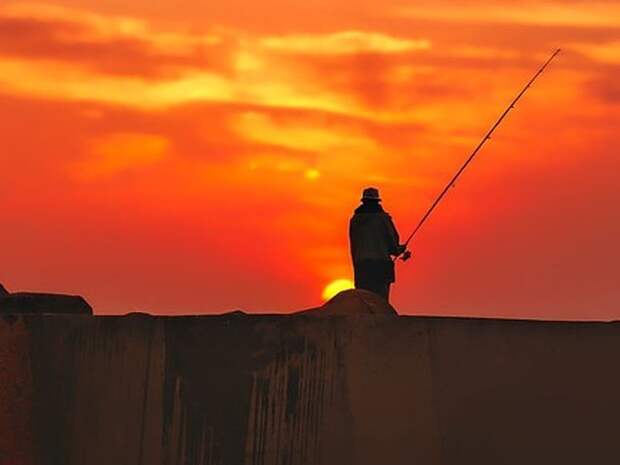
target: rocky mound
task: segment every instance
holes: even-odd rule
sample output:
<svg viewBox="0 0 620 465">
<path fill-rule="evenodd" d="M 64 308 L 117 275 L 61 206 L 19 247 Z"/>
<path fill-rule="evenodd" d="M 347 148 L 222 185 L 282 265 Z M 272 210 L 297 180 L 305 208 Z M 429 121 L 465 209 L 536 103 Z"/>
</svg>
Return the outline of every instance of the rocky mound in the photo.
<svg viewBox="0 0 620 465">
<path fill-rule="evenodd" d="M 83 297 L 77 296 L 58 294 L 20 292 L 18 293 L 8 293 L 0 297 L 0 314 L 13 314 L 34 313 L 38 314 L 47 313 L 56 313 L 93 315 L 92 308 Z"/>
<path fill-rule="evenodd" d="M 328 315 L 349 316 L 378 315 L 385 316 L 398 316 L 397 311 L 382 297 L 372 292 L 359 289 L 351 289 L 339 293 L 319 308 L 298 312 L 297 314 L 313 315 L 318 316 Z"/>
</svg>

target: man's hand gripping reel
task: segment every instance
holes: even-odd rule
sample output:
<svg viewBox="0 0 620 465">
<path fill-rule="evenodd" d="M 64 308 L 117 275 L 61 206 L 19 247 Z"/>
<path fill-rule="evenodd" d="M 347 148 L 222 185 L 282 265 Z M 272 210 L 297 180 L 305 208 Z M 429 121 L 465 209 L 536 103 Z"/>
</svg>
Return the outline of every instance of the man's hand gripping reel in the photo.
<svg viewBox="0 0 620 465">
<path fill-rule="evenodd" d="M 398 260 L 399 259 L 403 261 L 406 261 L 411 258 L 412 254 L 408 249 L 407 251 L 407 246 L 406 244 L 404 245 L 399 245 L 398 250 L 398 255 L 395 256 L 394 261 Z"/>
</svg>

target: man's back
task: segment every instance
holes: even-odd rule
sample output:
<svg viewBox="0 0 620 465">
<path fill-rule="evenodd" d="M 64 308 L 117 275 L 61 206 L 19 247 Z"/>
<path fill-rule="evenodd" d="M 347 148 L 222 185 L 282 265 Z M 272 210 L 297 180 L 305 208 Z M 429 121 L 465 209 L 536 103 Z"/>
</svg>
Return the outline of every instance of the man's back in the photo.
<svg viewBox="0 0 620 465">
<path fill-rule="evenodd" d="M 349 235 L 352 259 L 355 264 L 366 260 L 380 260 L 391 261 L 390 254 L 396 254 L 399 243 L 399 238 L 390 216 L 385 212 L 379 203 L 365 203 L 356 209 L 355 213 L 351 219 L 349 225 Z"/>
</svg>

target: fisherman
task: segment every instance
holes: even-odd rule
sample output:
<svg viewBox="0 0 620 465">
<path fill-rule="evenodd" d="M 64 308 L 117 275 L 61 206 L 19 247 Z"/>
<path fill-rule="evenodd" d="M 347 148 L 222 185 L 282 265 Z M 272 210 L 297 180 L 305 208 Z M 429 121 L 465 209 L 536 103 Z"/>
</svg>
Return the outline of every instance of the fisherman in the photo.
<svg viewBox="0 0 620 465">
<path fill-rule="evenodd" d="M 349 235 L 351 252 L 354 269 L 355 288 L 371 291 L 389 300 L 390 285 L 395 281 L 394 264 L 393 256 L 398 256 L 402 254 L 404 259 L 409 258 L 410 254 L 404 245 L 399 244 L 399 235 L 389 214 L 385 212 L 380 204 L 381 200 L 378 189 L 371 187 L 364 189 L 361 200 L 362 204 L 356 210 L 349 224 Z"/>
</svg>

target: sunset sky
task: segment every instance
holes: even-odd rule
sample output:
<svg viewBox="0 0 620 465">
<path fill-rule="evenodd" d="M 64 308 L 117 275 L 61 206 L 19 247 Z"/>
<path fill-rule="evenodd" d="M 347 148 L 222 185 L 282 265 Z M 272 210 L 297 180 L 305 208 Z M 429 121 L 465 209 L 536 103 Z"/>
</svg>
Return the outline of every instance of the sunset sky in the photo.
<svg viewBox="0 0 620 465">
<path fill-rule="evenodd" d="M 319 305 L 324 287 L 334 280 L 352 278 L 346 227 L 364 186 L 377 186 L 402 235 L 406 237 L 441 189 L 520 88 L 558 46 L 564 50 L 518 105 L 412 243 L 414 259 L 398 266 L 392 301 L 401 313 L 575 319 L 620 319 L 620 185 L 616 177 L 620 174 L 620 1 L 553 1 L 477 0 L 460 2 L 388 0 L 229 0 L 225 1 L 71 0 L 36 3 L 0 1 L 0 281 L 9 289 L 83 294 L 99 313 L 216 313 L 239 308 L 251 312 L 286 312 Z"/>
</svg>

